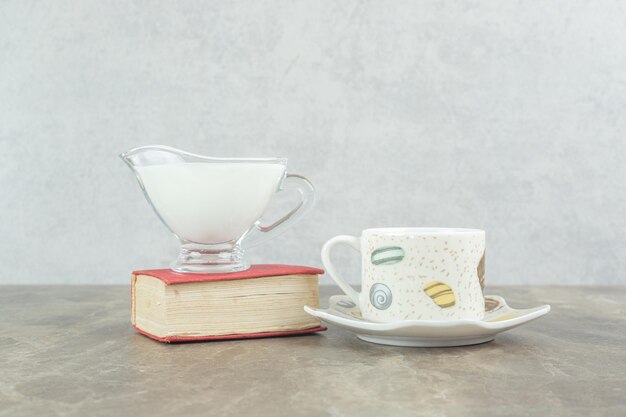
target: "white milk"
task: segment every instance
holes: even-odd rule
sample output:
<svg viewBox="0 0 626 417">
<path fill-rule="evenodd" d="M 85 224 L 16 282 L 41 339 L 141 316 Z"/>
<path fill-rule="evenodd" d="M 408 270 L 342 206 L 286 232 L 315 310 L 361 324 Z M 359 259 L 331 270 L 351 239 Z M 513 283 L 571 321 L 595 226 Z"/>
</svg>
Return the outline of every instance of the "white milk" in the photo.
<svg viewBox="0 0 626 417">
<path fill-rule="evenodd" d="M 152 203 L 165 223 L 181 238 L 198 243 L 210 244 L 226 242 L 238 239 L 260 218 L 267 207 L 285 171 L 285 165 L 273 163 L 251 162 L 230 163 L 187 163 L 144 166 L 135 168 Z"/>
</svg>

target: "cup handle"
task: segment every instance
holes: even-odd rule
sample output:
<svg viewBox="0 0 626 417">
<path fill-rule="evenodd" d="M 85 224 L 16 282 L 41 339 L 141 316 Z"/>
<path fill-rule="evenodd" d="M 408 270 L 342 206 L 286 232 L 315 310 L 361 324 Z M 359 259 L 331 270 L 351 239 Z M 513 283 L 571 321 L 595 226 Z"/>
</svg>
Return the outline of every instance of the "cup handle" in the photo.
<svg viewBox="0 0 626 417">
<path fill-rule="evenodd" d="M 361 250 L 361 246 L 360 239 L 356 237 L 347 235 L 341 235 L 332 238 L 324 244 L 321 253 L 322 262 L 329 275 L 338 285 L 342 289 L 346 295 L 348 295 L 357 306 L 360 305 L 359 297 L 360 293 L 353 289 L 339 274 L 333 265 L 330 260 L 330 252 L 333 247 L 338 244 L 345 244 L 360 252 Z"/>
<path fill-rule="evenodd" d="M 301 199 L 299 204 L 289 212 L 271 225 L 262 226 L 259 220 L 243 238 L 243 244 L 247 247 L 255 246 L 279 235 L 305 215 L 313 206 L 315 202 L 315 190 L 312 184 L 309 180 L 302 176 L 294 174 L 287 174 L 282 182 L 279 191 L 294 189 L 300 193 Z"/>
</svg>

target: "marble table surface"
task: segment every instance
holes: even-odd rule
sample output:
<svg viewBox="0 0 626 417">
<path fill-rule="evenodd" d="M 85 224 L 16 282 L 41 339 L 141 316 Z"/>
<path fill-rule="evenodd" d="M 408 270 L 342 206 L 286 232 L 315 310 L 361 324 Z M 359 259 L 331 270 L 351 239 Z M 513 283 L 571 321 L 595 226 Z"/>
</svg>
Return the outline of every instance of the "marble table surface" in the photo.
<svg viewBox="0 0 626 417">
<path fill-rule="evenodd" d="M 495 341 L 477 346 L 450 348 L 401 348 L 364 343 L 345 330 L 334 328 L 320 334 L 296 337 L 167 345 L 158 343 L 136 333 L 129 325 L 129 288 L 124 286 L 2 286 L 0 293 L 0 416 L 206 416 L 438 416 L 474 415 L 479 416 L 626 416 L 626 288 L 519 287 L 488 288 L 487 293 L 503 295 L 514 308 L 550 303 L 553 311 L 544 318 L 497 336 Z M 322 305 L 337 288 L 322 287 Z"/>
</svg>

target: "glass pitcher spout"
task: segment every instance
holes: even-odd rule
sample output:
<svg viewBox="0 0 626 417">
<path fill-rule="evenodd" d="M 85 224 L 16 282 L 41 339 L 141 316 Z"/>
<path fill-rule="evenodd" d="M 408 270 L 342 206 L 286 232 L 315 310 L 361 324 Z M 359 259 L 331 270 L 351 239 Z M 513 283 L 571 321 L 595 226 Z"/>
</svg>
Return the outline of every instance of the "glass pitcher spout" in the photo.
<svg viewBox="0 0 626 417">
<path fill-rule="evenodd" d="M 286 165 L 288 160 L 285 158 L 234 158 L 214 157 L 197 154 L 177 149 L 169 146 L 161 145 L 148 145 L 131 149 L 127 151 L 120 153 L 119 156 L 131 169 L 136 167 L 153 165 L 168 164 L 174 164 L 188 162 L 203 163 L 228 163 L 239 162 L 243 163 L 248 162 L 255 163 L 276 163 Z"/>
<path fill-rule="evenodd" d="M 178 259 L 170 266 L 177 272 L 228 272 L 246 269 L 248 265 L 244 258 L 243 245 L 249 243 L 257 244 L 278 234 L 296 221 L 311 208 L 314 202 L 314 188 L 306 178 L 286 173 L 287 158 L 217 158 L 190 153 L 166 146 L 153 145 L 132 149 L 119 155 L 134 172 L 146 198 L 160 219 L 180 239 L 181 249 Z M 278 192 L 289 188 L 299 190 L 301 197 L 300 204 L 276 222 L 267 226 L 262 226 L 260 220 L 274 195 Z"/>
</svg>

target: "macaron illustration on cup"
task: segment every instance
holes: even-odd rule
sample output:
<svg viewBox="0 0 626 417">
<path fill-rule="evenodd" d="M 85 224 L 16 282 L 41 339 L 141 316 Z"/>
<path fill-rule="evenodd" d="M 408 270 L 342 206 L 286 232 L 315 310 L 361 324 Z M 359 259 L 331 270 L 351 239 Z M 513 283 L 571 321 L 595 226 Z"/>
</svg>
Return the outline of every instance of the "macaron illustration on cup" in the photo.
<svg viewBox="0 0 626 417">
<path fill-rule="evenodd" d="M 442 228 L 381 228 L 364 230 L 361 237 L 343 235 L 332 238 L 324 246 L 321 253 L 322 261 L 329 275 L 360 309 L 364 319 L 376 322 L 390 322 L 406 320 L 455 320 L 462 319 L 481 320 L 485 313 L 485 304 L 482 289 L 484 275 L 485 231 L 475 229 Z M 338 244 L 345 244 L 360 252 L 362 259 L 361 277 L 362 291 L 358 293 L 340 276 L 330 259 L 331 249 Z"/>
</svg>

